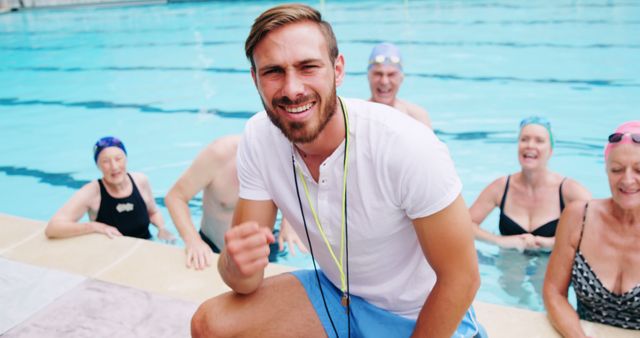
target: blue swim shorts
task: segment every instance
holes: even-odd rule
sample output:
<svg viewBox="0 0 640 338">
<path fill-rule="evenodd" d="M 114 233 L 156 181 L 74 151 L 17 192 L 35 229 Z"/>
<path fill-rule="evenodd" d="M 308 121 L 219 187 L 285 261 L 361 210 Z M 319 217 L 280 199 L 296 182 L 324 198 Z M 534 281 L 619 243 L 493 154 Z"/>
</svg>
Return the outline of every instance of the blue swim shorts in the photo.
<svg viewBox="0 0 640 338">
<path fill-rule="evenodd" d="M 360 297 L 351 295 L 350 299 L 351 321 L 351 337 L 364 337 L 368 338 L 385 337 L 410 337 L 414 330 L 416 321 L 400 316 L 369 303 Z M 348 327 L 346 309 L 341 304 L 341 291 L 332 284 L 320 270 L 318 271 L 320 282 L 328 310 L 331 314 L 331 320 L 327 314 L 321 293 L 314 270 L 298 270 L 291 272 L 302 284 L 323 326 L 328 337 L 335 337 L 336 333 L 331 324 L 332 320 L 337 332 L 338 337 L 348 337 Z M 475 337 L 486 338 L 487 334 L 477 321 L 474 309 L 469 308 L 453 337 L 468 338 Z"/>
</svg>

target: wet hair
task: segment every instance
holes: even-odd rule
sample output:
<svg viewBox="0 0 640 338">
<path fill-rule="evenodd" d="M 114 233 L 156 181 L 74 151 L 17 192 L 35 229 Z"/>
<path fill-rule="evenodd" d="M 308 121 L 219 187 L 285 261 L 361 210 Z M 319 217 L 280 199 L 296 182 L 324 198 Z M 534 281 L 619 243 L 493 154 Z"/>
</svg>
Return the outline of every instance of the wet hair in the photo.
<svg viewBox="0 0 640 338">
<path fill-rule="evenodd" d="M 254 50 L 263 38 L 271 32 L 289 24 L 308 21 L 317 24 L 326 41 L 330 60 L 333 65 L 339 53 L 336 39 L 330 24 L 322 19 L 320 12 L 309 6 L 301 4 L 284 4 L 269 9 L 256 18 L 245 43 L 245 53 L 247 58 L 251 63 L 251 67 L 255 72 L 255 63 L 253 57 Z"/>
</svg>

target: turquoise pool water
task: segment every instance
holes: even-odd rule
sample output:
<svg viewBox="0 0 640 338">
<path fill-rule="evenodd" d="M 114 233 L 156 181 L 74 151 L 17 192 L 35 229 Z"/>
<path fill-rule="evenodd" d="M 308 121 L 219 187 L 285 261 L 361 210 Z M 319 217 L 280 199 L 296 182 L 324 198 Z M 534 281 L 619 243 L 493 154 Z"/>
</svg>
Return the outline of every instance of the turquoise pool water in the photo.
<svg viewBox="0 0 640 338">
<path fill-rule="evenodd" d="M 42 220 L 48 219 L 81 185 L 99 175 L 91 156 L 92 143 L 103 134 L 119 135 L 128 146 L 130 170 L 145 172 L 150 178 L 156 197 L 160 200 L 202 147 L 219 136 L 241 132 L 247 118 L 261 108 L 243 52 L 243 43 L 254 17 L 276 2 L 224 2 L 113 8 L 87 8 L 27 11 L 0 15 L 0 212 Z M 366 62 L 371 47 L 382 40 L 397 43 L 404 53 L 406 78 L 400 96 L 428 108 L 439 136 L 448 144 L 464 183 L 464 198 L 470 205 L 484 186 L 497 177 L 518 170 L 515 144 L 518 120 L 527 115 L 540 114 L 550 118 L 558 141 L 551 168 L 580 181 L 598 197 L 607 196 L 608 190 L 603 168 L 602 145 L 609 132 L 623 120 L 640 119 L 640 3 L 631 1 L 331 1 L 310 3 L 320 8 L 334 28 L 347 64 L 347 76 L 338 93 L 344 96 L 367 98 Z M 541 310 L 540 287 L 547 259 L 546 255 L 523 255 L 478 243 L 482 281 L 479 300 Z M 309 258 L 280 257 L 285 264 L 309 265 Z M 497 214 L 492 214 L 482 226 L 497 232 Z M 200 217 L 197 198 L 192 209 L 195 219 Z M 164 219 L 172 223 L 163 206 Z"/>
</svg>

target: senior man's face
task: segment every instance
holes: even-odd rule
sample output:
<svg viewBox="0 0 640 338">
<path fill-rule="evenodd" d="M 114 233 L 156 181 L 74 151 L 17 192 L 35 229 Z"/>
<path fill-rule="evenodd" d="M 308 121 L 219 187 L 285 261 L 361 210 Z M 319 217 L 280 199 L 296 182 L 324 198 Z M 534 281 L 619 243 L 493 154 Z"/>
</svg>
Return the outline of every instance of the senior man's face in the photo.
<svg viewBox="0 0 640 338">
<path fill-rule="evenodd" d="M 332 65 L 326 41 L 317 24 L 309 21 L 285 25 L 267 34 L 257 45 L 254 51 L 253 58 L 255 65 L 252 75 L 265 109 L 272 122 L 278 127 L 289 140 L 296 143 L 307 143 L 316 139 L 336 111 L 336 87 L 344 73 L 344 62 L 341 54 Z"/>
<path fill-rule="evenodd" d="M 368 77 L 371 94 L 371 101 L 388 105 L 393 106 L 404 77 L 403 73 L 397 66 L 385 64 L 375 64 L 368 70 Z"/>
</svg>

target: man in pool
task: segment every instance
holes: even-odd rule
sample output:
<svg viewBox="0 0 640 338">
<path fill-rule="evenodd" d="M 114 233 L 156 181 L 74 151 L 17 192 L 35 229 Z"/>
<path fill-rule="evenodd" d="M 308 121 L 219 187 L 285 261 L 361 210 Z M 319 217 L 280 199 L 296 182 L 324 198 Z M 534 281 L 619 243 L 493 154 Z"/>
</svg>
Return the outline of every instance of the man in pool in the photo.
<svg viewBox="0 0 640 338">
<path fill-rule="evenodd" d="M 240 139 L 240 135 L 231 135 L 216 140 L 209 144 L 197 157 L 170 190 L 165 198 L 165 202 L 174 223 L 185 243 L 186 259 L 187 267 L 199 270 L 209 267 L 213 259 L 213 253 L 220 253 L 220 248 L 224 247 L 224 235 L 230 226 L 234 209 L 238 198 L 238 181 L 236 167 L 236 154 Z M 294 246 L 298 246 L 300 251 L 306 253 L 306 249 L 295 232 L 291 228 L 283 218 L 278 239 L 278 245 L 271 245 L 270 260 L 273 260 L 278 249 L 282 251 L 286 242 L 291 255 L 295 255 Z M 200 230 L 197 231 L 192 221 L 188 203 L 199 191 L 203 191 L 202 204 L 203 211 Z"/>
<path fill-rule="evenodd" d="M 445 145 L 427 128 L 389 107 L 355 99 L 343 99 L 336 96 L 336 88 L 343 80 L 345 63 L 330 25 L 322 19 L 319 12 L 305 5 L 287 4 L 268 9 L 255 20 L 245 46 L 246 55 L 251 63 L 251 74 L 265 109 L 248 120 L 238 151 L 238 175 L 240 182 L 240 195 L 218 264 L 219 273 L 233 291 L 211 299 L 202 304 L 192 319 L 193 337 L 260 336 L 318 337 L 322 336 L 387 337 L 418 336 L 439 337 L 483 335 L 470 306 L 480 282 L 469 213 L 460 194 L 462 186 Z M 264 279 L 269 244 L 274 241 L 271 231 L 278 207 L 297 232 L 307 234 L 309 249 L 321 269 L 296 271 Z"/>
<path fill-rule="evenodd" d="M 370 101 L 379 103 L 389 105 L 421 122 L 431 128 L 431 122 L 427 111 L 418 105 L 397 98 L 397 94 L 403 81 L 404 77 L 401 54 L 397 46 L 390 43 L 382 43 L 375 46 L 371 52 L 368 65 L 368 78 L 371 95 Z"/>
</svg>

